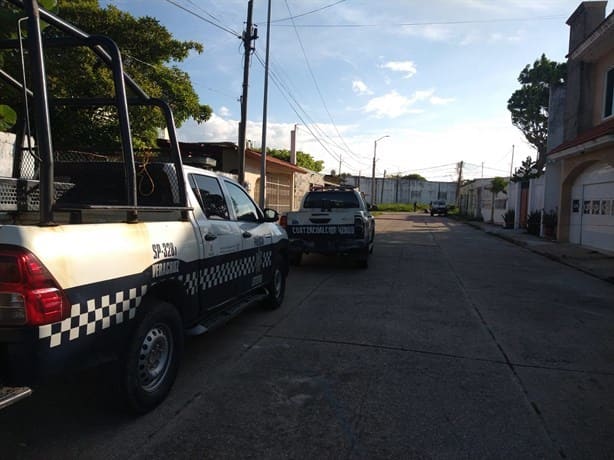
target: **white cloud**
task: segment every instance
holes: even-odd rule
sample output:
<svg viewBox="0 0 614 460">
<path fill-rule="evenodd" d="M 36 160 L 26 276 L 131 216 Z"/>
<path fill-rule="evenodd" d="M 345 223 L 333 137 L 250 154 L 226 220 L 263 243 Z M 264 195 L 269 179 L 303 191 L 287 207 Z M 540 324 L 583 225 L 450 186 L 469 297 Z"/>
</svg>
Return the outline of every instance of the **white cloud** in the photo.
<svg viewBox="0 0 614 460">
<path fill-rule="evenodd" d="M 427 99 L 432 96 L 433 91 L 418 91 L 410 98 L 404 96 L 393 90 L 383 96 L 372 98 L 363 108 L 364 113 L 373 113 L 376 118 L 397 118 L 403 115 L 414 113 L 420 113 L 423 111 L 411 108 L 416 102 Z"/>
<path fill-rule="evenodd" d="M 219 115 L 223 117 L 228 117 L 231 113 L 230 109 L 229 108 L 225 106 L 221 106 L 218 111 Z"/>
<path fill-rule="evenodd" d="M 417 69 L 415 63 L 412 61 L 389 61 L 389 62 L 382 64 L 381 67 L 397 72 L 401 72 L 405 74 L 403 78 L 410 78 L 417 73 Z"/>
<path fill-rule="evenodd" d="M 180 141 L 187 142 L 221 142 L 226 141 L 237 142 L 238 122 L 233 120 L 227 120 L 214 113 L 207 122 L 200 124 L 191 119 L 185 122 L 178 130 L 178 136 Z"/>
<path fill-rule="evenodd" d="M 352 83 L 352 90 L 356 93 L 360 95 L 369 95 L 373 94 L 373 93 L 362 80 L 354 80 Z"/>
<path fill-rule="evenodd" d="M 428 130 L 404 129 L 389 130 L 390 138 L 378 145 L 378 161 L 376 175 L 381 176 L 384 170 L 391 171 L 399 171 L 405 174 L 416 172 L 431 180 L 455 180 L 457 176 L 456 165 L 461 159 L 465 162 L 463 174 L 465 178 L 474 178 L 482 176 L 481 163 L 484 162 L 484 177 L 504 176 L 509 172 L 513 144 L 517 148 L 514 157 L 514 168 L 527 156 L 534 153 L 534 149 L 528 146 L 520 131 L 510 124 L 507 114 L 503 113 L 503 116 L 492 119 L 473 120 L 450 125 L 445 124 Z M 369 138 L 364 140 L 364 151 L 372 147 L 373 141 Z"/>
</svg>

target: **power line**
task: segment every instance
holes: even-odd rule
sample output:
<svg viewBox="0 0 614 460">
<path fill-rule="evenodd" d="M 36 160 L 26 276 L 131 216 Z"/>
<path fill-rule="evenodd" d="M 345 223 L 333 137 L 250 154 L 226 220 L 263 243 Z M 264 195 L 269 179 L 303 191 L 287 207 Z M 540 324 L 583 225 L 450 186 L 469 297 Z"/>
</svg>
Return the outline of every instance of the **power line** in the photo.
<svg viewBox="0 0 614 460">
<path fill-rule="evenodd" d="M 354 156 L 354 154 L 349 147 L 342 137 L 332 116 L 329 110 L 321 91 L 314 73 L 310 64 L 302 41 L 297 29 L 295 28 L 295 33 L 304 57 L 306 65 L 308 69 L 313 82 L 321 101 L 330 120 L 339 138 L 347 150 L 347 152 Z M 284 0 L 289 13 L 292 17 L 292 13 L 287 0 Z M 292 24 L 295 25 L 294 19 L 292 19 Z"/>
<path fill-rule="evenodd" d="M 506 173 L 506 177 L 509 173 L 510 172 L 504 170 L 490 167 L 484 166 L 484 169 L 487 169 L 493 171 L 502 172 Z M 482 166 L 481 165 L 477 165 L 470 163 L 465 162 L 465 165 L 467 165 L 478 168 L 482 168 Z"/>
<path fill-rule="evenodd" d="M 418 22 L 398 23 L 381 23 L 359 24 L 305 24 L 299 25 L 281 24 L 277 24 L 276 27 L 288 27 L 311 28 L 355 28 L 394 27 L 412 27 L 438 25 L 455 25 L 478 24 L 483 24 L 509 22 L 523 22 L 549 20 L 559 20 L 566 16 L 560 15 L 548 16 L 525 18 L 511 18 L 507 19 L 503 18 L 497 19 L 473 20 L 441 21 Z"/>
<path fill-rule="evenodd" d="M 272 20 L 271 23 L 272 24 L 276 22 L 282 22 L 295 19 L 306 16 L 310 14 L 316 13 L 332 7 L 341 3 L 345 2 L 347 0 L 339 0 L 335 2 L 307 12 L 302 13 L 297 15 L 279 19 Z"/>
<path fill-rule="evenodd" d="M 319 126 L 321 125 L 315 122 L 293 94 L 291 89 L 284 82 L 278 74 L 276 70 L 276 66 L 273 62 L 270 68 L 270 75 L 279 91 L 295 114 L 313 137 L 332 158 L 338 163 L 341 159 L 340 154 L 332 152 L 335 150 L 344 150 Z M 357 166 L 353 161 L 344 160 L 345 164 L 350 166 L 353 170 L 360 170 L 368 165 L 365 161 L 358 158 L 357 160 L 361 166 Z M 264 66 L 262 58 L 256 50 L 255 55 L 260 64 Z"/>
<path fill-rule="evenodd" d="M 196 3 L 192 0 L 187 0 L 187 2 L 194 6 L 196 8 L 201 11 L 209 17 L 214 21 L 221 23 L 222 21 L 214 15 L 209 12 Z"/>
<path fill-rule="evenodd" d="M 165 0 L 169 3 L 206 22 L 213 26 L 226 32 L 232 35 L 237 38 L 241 39 L 241 34 L 231 29 L 216 23 L 214 21 L 210 20 L 186 7 L 178 3 L 173 0 Z"/>
<path fill-rule="evenodd" d="M 279 81 L 275 72 L 271 72 L 270 75 L 273 82 L 278 88 L 283 96 L 286 100 L 293 111 L 297 117 L 309 132 L 312 136 L 322 147 L 334 160 L 339 161 L 339 157 L 330 151 L 321 141 L 319 137 L 314 134 L 310 126 L 304 119 L 299 112 L 295 107 L 292 102 L 287 96 L 283 88 L 283 83 Z M 255 53 L 257 59 L 263 66 L 264 64 L 259 55 Z"/>
</svg>

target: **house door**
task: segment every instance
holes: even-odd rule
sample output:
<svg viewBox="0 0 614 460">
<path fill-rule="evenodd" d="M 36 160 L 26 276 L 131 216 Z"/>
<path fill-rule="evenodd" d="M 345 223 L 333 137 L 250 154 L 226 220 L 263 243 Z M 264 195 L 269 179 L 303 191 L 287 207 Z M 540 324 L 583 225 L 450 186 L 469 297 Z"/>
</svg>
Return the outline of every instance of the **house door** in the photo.
<svg viewBox="0 0 614 460">
<path fill-rule="evenodd" d="M 579 176 L 572 188 L 572 204 L 569 234 L 570 242 L 598 249 L 603 249 L 609 251 L 614 251 L 614 167 L 601 163 L 589 168 Z"/>
</svg>

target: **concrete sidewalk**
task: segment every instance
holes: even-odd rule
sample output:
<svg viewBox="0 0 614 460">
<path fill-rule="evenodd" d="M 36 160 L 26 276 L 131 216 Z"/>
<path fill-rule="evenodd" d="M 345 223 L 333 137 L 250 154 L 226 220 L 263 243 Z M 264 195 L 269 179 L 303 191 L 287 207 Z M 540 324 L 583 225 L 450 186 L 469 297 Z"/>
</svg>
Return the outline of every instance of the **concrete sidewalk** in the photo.
<svg viewBox="0 0 614 460">
<path fill-rule="evenodd" d="M 575 244 L 559 242 L 538 237 L 529 234 L 524 230 L 505 229 L 498 225 L 480 222 L 464 222 L 469 225 L 482 230 L 489 234 L 499 237 L 556 261 L 577 269 L 610 283 L 614 283 L 614 255 L 601 252 L 583 247 Z"/>
</svg>

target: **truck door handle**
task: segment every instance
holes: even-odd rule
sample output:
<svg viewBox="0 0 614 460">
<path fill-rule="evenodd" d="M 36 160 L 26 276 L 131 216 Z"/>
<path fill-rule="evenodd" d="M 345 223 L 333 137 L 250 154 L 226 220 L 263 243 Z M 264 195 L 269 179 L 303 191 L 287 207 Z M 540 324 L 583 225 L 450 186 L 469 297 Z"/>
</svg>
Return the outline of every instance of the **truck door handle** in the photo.
<svg viewBox="0 0 614 460">
<path fill-rule="evenodd" d="M 212 233 L 207 233 L 204 238 L 207 241 L 212 241 L 216 239 L 217 237 L 218 236 Z"/>
<path fill-rule="evenodd" d="M 245 238 L 249 238 L 253 235 L 250 232 L 246 231 L 244 231 L 242 235 Z"/>
</svg>

